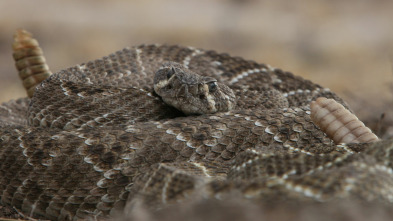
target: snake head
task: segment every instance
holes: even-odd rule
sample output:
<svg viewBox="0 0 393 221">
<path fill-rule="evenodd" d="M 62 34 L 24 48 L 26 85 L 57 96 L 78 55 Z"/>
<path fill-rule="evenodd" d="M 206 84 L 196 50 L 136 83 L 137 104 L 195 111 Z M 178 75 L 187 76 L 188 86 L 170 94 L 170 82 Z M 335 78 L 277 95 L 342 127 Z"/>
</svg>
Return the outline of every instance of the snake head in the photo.
<svg viewBox="0 0 393 221">
<path fill-rule="evenodd" d="M 166 62 L 157 71 L 154 78 L 154 90 L 162 99 L 165 103 L 178 109 L 187 115 L 192 115 L 209 114 L 219 112 L 223 112 L 231 110 L 236 105 L 236 98 L 232 90 L 227 86 L 219 82 L 214 78 L 200 75 L 177 63 L 173 62 Z"/>
</svg>

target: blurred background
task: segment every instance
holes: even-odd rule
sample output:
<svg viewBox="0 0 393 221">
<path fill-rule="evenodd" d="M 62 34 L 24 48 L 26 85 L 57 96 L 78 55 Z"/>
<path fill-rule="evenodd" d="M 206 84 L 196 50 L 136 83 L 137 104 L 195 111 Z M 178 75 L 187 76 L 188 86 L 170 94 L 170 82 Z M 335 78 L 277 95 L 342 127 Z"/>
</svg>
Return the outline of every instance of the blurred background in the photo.
<svg viewBox="0 0 393 221">
<path fill-rule="evenodd" d="M 79 1 L 75 0 L 61 1 L 39 0 L 29 1 L 15 0 L 11 1 L 1 0 L 0 8 L 0 102 L 25 96 L 25 92 L 18 78 L 12 57 L 11 47 L 13 34 L 17 28 L 23 28 L 31 32 L 40 43 L 52 72 L 107 55 L 124 47 L 145 43 L 163 43 L 178 44 L 219 51 L 269 64 L 294 73 L 331 89 L 343 97 L 362 118 L 372 117 L 378 120 L 379 116 L 391 109 L 393 98 L 392 48 L 393 44 L 393 1 L 385 0 L 349 0 L 345 1 L 335 0 L 326 1 L 318 0 L 267 1 L 247 0 L 149 0 L 120 0 L 116 1 L 90 0 Z"/>
</svg>

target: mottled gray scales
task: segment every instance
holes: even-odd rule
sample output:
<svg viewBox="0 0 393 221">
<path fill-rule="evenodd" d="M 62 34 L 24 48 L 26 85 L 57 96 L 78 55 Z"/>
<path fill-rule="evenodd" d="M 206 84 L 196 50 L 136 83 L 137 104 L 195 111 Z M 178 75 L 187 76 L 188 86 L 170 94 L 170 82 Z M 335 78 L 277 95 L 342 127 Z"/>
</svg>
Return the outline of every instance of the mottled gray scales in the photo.
<svg viewBox="0 0 393 221">
<path fill-rule="evenodd" d="M 32 99 L 32 103 L 29 108 L 29 125 L 34 126 L 57 128 L 68 130 L 79 128 L 89 128 L 130 124 L 143 121 L 152 120 L 159 120 L 165 118 L 170 118 L 181 115 L 179 111 L 164 104 L 161 100 L 145 90 L 133 87 L 125 88 L 119 88 L 112 86 L 80 85 L 73 82 L 67 82 L 50 79 L 39 87 L 36 94 Z M 52 86 L 47 87 L 48 84 Z"/>
<path fill-rule="evenodd" d="M 26 98 L 21 98 L 16 100 L 12 100 L 1 105 L 0 106 L 0 126 L 12 124 L 10 125 L 26 125 L 27 120 L 26 117 L 27 111 L 30 101 L 30 99 Z"/>
<path fill-rule="evenodd" d="M 309 103 L 321 96 L 334 99 L 346 106 L 344 102 L 331 91 L 287 72 L 240 58 L 205 50 L 179 46 L 157 45 L 143 45 L 121 50 L 103 58 L 66 69 L 54 74 L 38 86 L 32 98 L 8 102 L 0 105 L 0 185 L 1 203 L 10 205 L 34 217 L 65 220 L 93 217 L 107 217 L 124 212 L 132 217 L 139 211 L 147 210 L 150 214 L 171 204 L 221 200 L 236 199 L 259 204 L 271 204 L 291 200 L 297 205 L 309 205 L 313 202 L 345 200 L 357 202 L 379 202 L 389 207 L 393 200 L 392 141 L 381 141 L 371 144 L 336 145 L 311 121 Z M 153 87 L 163 81 L 160 88 L 176 87 L 174 94 L 180 98 L 191 96 L 197 97 L 206 108 L 201 112 L 190 112 L 188 108 L 182 109 L 188 98 L 178 105 L 168 104 L 166 95 Z M 154 76 L 161 71 L 165 80 L 154 81 Z M 186 73 L 182 78 L 173 78 L 178 73 Z"/>
</svg>

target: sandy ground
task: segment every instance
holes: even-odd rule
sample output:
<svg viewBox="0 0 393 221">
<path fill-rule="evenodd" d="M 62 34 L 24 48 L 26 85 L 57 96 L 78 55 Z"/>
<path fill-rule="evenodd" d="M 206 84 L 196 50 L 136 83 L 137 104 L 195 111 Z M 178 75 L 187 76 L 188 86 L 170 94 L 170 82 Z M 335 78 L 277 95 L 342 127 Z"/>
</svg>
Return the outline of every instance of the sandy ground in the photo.
<svg viewBox="0 0 393 221">
<path fill-rule="evenodd" d="M 52 71 L 55 72 L 67 67 L 106 55 L 124 47 L 144 43 L 166 43 L 186 45 L 225 52 L 257 61 L 295 73 L 331 89 L 346 99 L 356 112 L 363 116 L 379 117 L 391 105 L 393 76 L 392 71 L 392 40 L 393 2 L 386 0 L 365 1 L 367 0 L 327 1 L 299 0 L 290 1 L 278 0 L 274 1 L 240 0 L 209 0 L 187 1 L 178 0 L 122 1 L 85 0 L 55 1 L 44 0 L 26 1 L 17 0 L 9 1 L 0 1 L 0 102 L 24 96 L 25 93 L 18 78 L 11 55 L 12 36 L 17 28 L 24 28 L 32 32 L 39 41 L 44 51 Z"/>
</svg>

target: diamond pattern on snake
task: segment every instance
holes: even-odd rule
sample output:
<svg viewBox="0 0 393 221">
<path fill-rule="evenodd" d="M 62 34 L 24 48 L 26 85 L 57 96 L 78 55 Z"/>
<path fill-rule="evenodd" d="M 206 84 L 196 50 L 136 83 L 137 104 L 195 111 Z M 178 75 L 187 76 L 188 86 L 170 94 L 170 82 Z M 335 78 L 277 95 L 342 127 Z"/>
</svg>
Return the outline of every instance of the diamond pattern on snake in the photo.
<svg viewBox="0 0 393 221">
<path fill-rule="evenodd" d="M 390 205 L 393 200 L 393 147 L 392 142 L 373 139 L 366 143 L 335 143 L 334 134 L 328 136 L 317 124 L 310 117 L 310 103 L 320 97 L 332 99 L 343 108 L 348 108 L 347 104 L 333 92 L 314 83 L 285 71 L 252 61 L 213 51 L 173 45 L 142 45 L 123 49 L 97 60 L 87 62 L 55 73 L 37 85 L 33 97 L 3 103 L 0 107 L 0 194 L 2 204 L 12 206 L 29 216 L 54 220 L 73 220 L 91 218 L 107 218 L 122 214 L 131 213 L 142 205 L 148 211 L 162 210 L 169 206 L 204 199 L 218 199 L 241 198 L 254 203 L 263 202 L 272 203 L 293 200 L 299 205 L 312 202 L 318 203 L 344 199 L 365 202 L 381 202 Z M 314 118 L 322 121 L 334 115 L 327 111 Z M 324 100 L 318 100 L 319 108 L 326 110 Z M 340 121 L 340 117 L 335 117 L 330 123 Z"/>
</svg>

